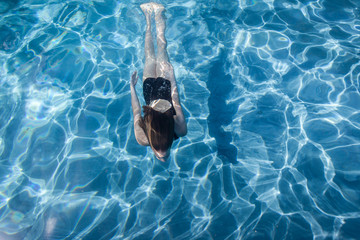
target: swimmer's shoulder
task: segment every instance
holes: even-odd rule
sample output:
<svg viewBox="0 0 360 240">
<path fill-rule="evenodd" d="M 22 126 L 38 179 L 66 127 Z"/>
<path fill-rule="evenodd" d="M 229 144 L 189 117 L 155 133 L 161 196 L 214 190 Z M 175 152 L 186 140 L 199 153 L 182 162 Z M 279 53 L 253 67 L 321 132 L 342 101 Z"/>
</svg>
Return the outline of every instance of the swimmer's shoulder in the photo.
<svg viewBox="0 0 360 240">
<path fill-rule="evenodd" d="M 135 129 L 134 128 L 135 137 L 138 143 L 143 146 L 149 146 L 149 143 L 144 131 L 141 127 L 139 123 L 140 122 L 137 122 L 134 127 Z"/>
</svg>

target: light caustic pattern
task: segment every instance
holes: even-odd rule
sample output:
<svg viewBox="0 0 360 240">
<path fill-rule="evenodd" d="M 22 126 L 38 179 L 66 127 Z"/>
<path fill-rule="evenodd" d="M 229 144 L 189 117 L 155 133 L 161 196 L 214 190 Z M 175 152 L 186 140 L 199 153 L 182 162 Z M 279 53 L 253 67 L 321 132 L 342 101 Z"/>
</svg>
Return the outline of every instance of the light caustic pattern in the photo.
<svg viewBox="0 0 360 240">
<path fill-rule="evenodd" d="M 188 128 L 188 135 L 174 142 L 170 159 L 166 164 L 156 160 L 150 149 L 139 146 L 134 137 L 130 100 L 129 81 L 132 71 L 143 69 L 145 19 L 139 7 L 142 1 L 97 0 L 93 1 L 49 1 L 45 4 L 27 0 L 0 2 L 0 210 L 0 239 L 355 239 L 359 237 L 360 213 L 360 97 L 359 92 L 360 6 L 357 1 L 308 0 L 218 1 L 162 1 L 166 9 L 168 49 L 174 67 Z M 142 104 L 141 85 L 136 87 Z"/>
</svg>

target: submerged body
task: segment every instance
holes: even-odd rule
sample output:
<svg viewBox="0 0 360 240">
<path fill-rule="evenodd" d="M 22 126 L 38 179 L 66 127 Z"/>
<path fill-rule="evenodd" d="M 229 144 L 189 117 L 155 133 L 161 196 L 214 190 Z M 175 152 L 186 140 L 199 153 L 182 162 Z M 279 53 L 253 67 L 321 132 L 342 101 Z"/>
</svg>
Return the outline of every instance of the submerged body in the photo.
<svg viewBox="0 0 360 240">
<path fill-rule="evenodd" d="M 147 106 L 144 106 L 144 117 L 141 116 L 141 107 L 135 89 L 138 78 L 136 70 L 133 74 L 131 80 L 131 98 L 134 120 L 134 130 L 136 139 L 139 144 L 145 146 L 150 146 L 159 160 L 164 161 L 169 155 L 173 139 L 179 137 L 186 135 L 187 131 L 186 123 L 180 103 L 173 67 L 170 63 L 166 49 L 167 45 L 165 37 L 165 20 L 163 16 L 164 7 L 160 4 L 154 3 L 147 3 L 140 6 L 145 15 L 147 24 L 145 36 L 145 64 L 143 74 L 143 84 L 144 96 Z M 151 16 L 154 12 L 155 18 L 157 42 L 157 56 L 155 56 L 154 44 L 151 33 Z"/>
</svg>

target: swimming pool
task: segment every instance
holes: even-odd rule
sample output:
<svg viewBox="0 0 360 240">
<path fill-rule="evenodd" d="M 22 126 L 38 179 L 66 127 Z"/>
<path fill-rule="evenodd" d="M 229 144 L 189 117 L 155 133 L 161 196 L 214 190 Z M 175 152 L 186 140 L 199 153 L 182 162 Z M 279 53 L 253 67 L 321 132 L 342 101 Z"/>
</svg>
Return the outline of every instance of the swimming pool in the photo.
<svg viewBox="0 0 360 240">
<path fill-rule="evenodd" d="M 166 7 L 168 51 L 175 69 L 181 100 L 188 123 L 188 135 L 174 142 L 169 162 L 156 161 L 151 149 L 139 146 L 134 138 L 130 98 L 130 75 L 136 69 L 142 74 L 145 19 L 139 7 L 144 1 L 86 0 L 78 1 L 0 1 L 0 6 L 0 193 L 0 239 L 267 239 L 357 239 L 360 232 L 360 98 L 359 90 L 360 72 L 360 2 L 353 0 L 236 0 L 197 0 L 161 1 Z M 140 101 L 144 103 L 141 86 L 137 86 Z"/>
</svg>

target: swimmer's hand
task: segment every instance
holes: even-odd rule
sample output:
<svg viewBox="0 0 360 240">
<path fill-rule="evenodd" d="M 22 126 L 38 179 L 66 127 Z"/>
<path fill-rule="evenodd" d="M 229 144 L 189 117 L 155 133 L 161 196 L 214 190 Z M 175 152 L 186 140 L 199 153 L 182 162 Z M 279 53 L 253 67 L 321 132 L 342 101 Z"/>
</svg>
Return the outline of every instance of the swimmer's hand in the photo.
<svg viewBox="0 0 360 240">
<path fill-rule="evenodd" d="M 138 80 L 137 71 L 134 71 L 133 75 L 132 73 L 131 82 L 132 86 L 135 86 L 136 85 Z"/>
</svg>

